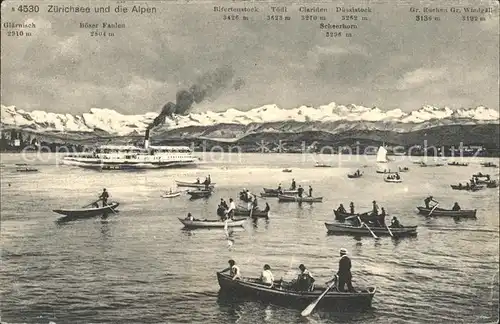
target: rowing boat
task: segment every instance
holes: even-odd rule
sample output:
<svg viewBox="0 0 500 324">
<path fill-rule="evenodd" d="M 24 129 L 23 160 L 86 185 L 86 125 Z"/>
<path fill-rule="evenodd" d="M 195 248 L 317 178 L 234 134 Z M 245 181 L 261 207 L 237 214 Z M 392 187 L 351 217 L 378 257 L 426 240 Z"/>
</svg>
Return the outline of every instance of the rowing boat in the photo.
<svg viewBox="0 0 500 324">
<path fill-rule="evenodd" d="M 409 172 L 409 168 L 408 167 L 404 167 L 404 168 L 399 167 L 398 170 L 398 172 Z"/>
<path fill-rule="evenodd" d="M 333 166 L 326 164 L 321 164 L 317 163 L 315 166 L 315 167 L 326 168 L 330 168 Z"/>
<path fill-rule="evenodd" d="M 432 210 L 432 212 L 431 216 L 444 216 L 453 217 L 472 218 L 476 218 L 476 209 L 472 210 L 462 210 L 456 211 L 439 208 L 435 208 L 417 207 L 417 210 L 418 208 L 420 214 L 428 216 Z"/>
<path fill-rule="evenodd" d="M 384 178 L 384 181 L 390 183 L 401 183 L 402 181 L 402 179 L 392 179 Z"/>
<path fill-rule="evenodd" d="M 283 305 L 287 307 L 302 309 L 314 301 L 325 291 L 326 286 L 316 285 L 312 291 L 298 291 L 294 289 L 292 284 L 283 280 L 275 281 L 272 288 L 264 284 L 257 278 L 244 278 L 241 280 L 234 280 L 229 275 L 217 272 L 217 277 L 220 288 L 220 297 L 232 302 L 238 298 L 250 299 L 273 304 Z M 360 289 L 356 292 L 339 292 L 335 288 L 328 291 L 317 305 L 317 309 L 339 309 L 352 308 L 363 309 L 371 307 L 372 300 L 376 292 L 376 287 L 368 287 L 365 289 Z"/>
<path fill-rule="evenodd" d="M 486 184 L 487 188 L 497 188 L 499 185 L 497 181 L 492 181 Z"/>
<path fill-rule="evenodd" d="M 201 198 L 205 198 L 211 196 L 212 192 L 211 190 L 193 190 L 191 191 L 187 191 L 187 195 L 188 193 L 191 197 L 191 199 Z"/>
<path fill-rule="evenodd" d="M 468 163 L 464 163 L 452 162 L 448 162 L 447 165 L 452 166 L 468 166 Z"/>
<path fill-rule="evenodd" d="M 250 215 L 250 210 L 249 210 L 245 208 L 237 207 L 234 211 L 234 215 L 237 216 L 244 216 L 249 217 Z M 253 210 L 252 215 L 252 217 L 258 217 L 267 218 L 269 213 L 269 211 L 267 211 L 256 209 L 258 210 Z"/>
<path fill-rule="evenodd" d="M 69 218 L 75 219 L 80 218 L 88 218 L 97 216 L 102 215 L 108 213 L 113 213 L 115 209 L 119 206 L 119 202 L 112 202 L 106 206 L 94 207 L 89 208 L 69 209 L 56 209 L 52 211 L 54 212 L 63 215 Z"/>
<path fill-rule="evenodd" d="M 168 192 L 170 193 L 165 193 L 160 197 L 165 198 L 172 198 L 177 197 L 181 195 L 181 192 Z"/>
<path fill-rule="evenodd" d="M 264 192 L 267 194 L 276 194 L 276 197 L 275 195 L 276 198 L 279 193 L 278 189 L 263 188 Z M 282 194 L 289 195 L 294 195 L 298 193 L 298 190 L 282 190 Z"/>
<path fill-rule="evenodd" d="M 478 191 L 484 189 L 484 186 L 480 185 L 466 186 L 454 185 L 450 185 L 453 190 L 459 190 L 474 191 Z"/>
<path fill-rule="evenodd" d="M 371 216 L 372 212 L 371 211 L 358 214 L 354 214 L 339 212 L 341 211 L 334 210 L 335 218 L 336 220 L 343 221 L 349 218 L 358 217 L 359 217 L 365 222 L 376 218 L 375 216 Z"/>
<path fill-rule="evenodd" d="M 183 218 L 178 218 L 181 223 L 187 228 L 225 228 L 226 225 L 226 221 L 216 220 L 200 220 L 196 219 L 192 220 L 188 220 Z M 246 218 L 241 219 L 229 220 L 227 222 L 227 227 L 240 227 L 244 225 Z"/>
<path fill-rule="evenodd" d="M 282 172 L 289 173 L 293 172 L 292 171 L 291 169 L 283 169 Z"/>
<path fill-rule="evenodd" d="M 325 223 L 328 233 L 335 234 L 347 234 L 368 236 L 372 235 L 370 231 L 367 227 L 363 226 L 354 226 L 342 224 L 334 223 Z M 393 237 L 413 236 L 417 235 L 417 226 L 408 226 L 404 227 L 390 228 Z M 371 226 L 370 228 L 373 233 L 380 236 L 392 236 L 389 232 L 386 227 L 379 227 Z"/>
<path fill-rule="evenodd" d="M 176 183 L 178 187 L 183 187 L 200 188 L 205 188 L 205 184 L 202 183 L 190 182 L 179 181 L 175 180 Z M 216 183 L 211 183 L 210 182 L 209 187 L 213 188 L 215 184 Z"/>
<path fill-rule="evenodd" d="M 486 167 L 499 167 L 495 164 L 490 162 L 485 162 L 487 163 L 481 163 L 481 166 Z"/>
<path fill-rule="evenodd" d="M 322 202 L 323 197 L 302 197 L 286 195 L 278 195 L 278 200 L 281 202 Z"/>
<path fill-rule="evenodd" d="M 362 177 L 362 176 L 361 172 L 360 174 L 356 174 L 357 173 L 353 174 L 347 174 L 347 177 L 350 178 L 358 178 Z"/>
<path fill-rule="evenodd" d="M 488 178 L 491 176 L 487 174 L 477 173 L 478 174 L 473 174 L 472 177 L 475 178 L 473 177 L 478 178 Z"/>
</svg>

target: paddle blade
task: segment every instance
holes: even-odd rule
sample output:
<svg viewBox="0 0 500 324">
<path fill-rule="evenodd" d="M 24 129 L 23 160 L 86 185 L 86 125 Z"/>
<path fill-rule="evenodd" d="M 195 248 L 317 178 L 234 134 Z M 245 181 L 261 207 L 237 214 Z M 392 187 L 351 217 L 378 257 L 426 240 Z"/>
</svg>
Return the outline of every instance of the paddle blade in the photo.
<svg viewBox="0 0 500 324">
<path fill-rule="evenodd" d="M 301 312 L 301 316 L 303 316 L 305 317 L 310 315 L 316 306 L 317 302 L 314 302 L 309 305 Z"/>
</svg>

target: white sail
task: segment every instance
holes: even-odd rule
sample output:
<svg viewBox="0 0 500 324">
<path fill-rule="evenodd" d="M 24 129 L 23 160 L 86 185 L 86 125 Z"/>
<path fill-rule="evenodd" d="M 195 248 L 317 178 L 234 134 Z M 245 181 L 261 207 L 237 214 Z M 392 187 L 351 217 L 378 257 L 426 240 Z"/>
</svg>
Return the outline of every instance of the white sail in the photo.
<svg viewBox="0 0 500 324">
<path fill-rule="evenodd" d="M 384 163 L 388 162 L 387 155 L 387 150 L 382 146 L 380 146 L 378 150 L 377 155 L 376 162 L 379 163 Z"/>
</svg>

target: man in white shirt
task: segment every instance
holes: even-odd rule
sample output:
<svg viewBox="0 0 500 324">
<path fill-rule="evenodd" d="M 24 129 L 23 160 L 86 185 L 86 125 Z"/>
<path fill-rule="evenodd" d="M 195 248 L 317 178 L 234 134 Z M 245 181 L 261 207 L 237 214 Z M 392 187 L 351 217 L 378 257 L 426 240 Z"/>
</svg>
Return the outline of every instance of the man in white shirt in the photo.
<svg viewBox="0 0 500 324">
<path fill-rule="evenodd" d="M 227 214 L 226 212 L 228 218 L 233 219 L 234 213 L 234 211 L 236 208 L 235 204 L 232 198 L 230 198 L 229 208 L 227 212 Z"/>
<path fill-rule="evenodd" d="M 267 264 L 265 264 L 263 269 L 264 269 L 261 274 L 261 278 L 260 278 L 263 284 L 269 285 L 270 288 L 273 287 L 274 281 L 274 277 L 271 271 L 270 271 L 271 269 L 269 265 Z"/>
<path fill-rule="evenodd" d="M 228 261 L 229 265 L 229 267 L 221 271 L 221 273 L 228 271 L 230 271 L 230 276 L 231 276 L 233 280 L 240 279 L 241 279 L 241 277 L 240 270 L 238 266 L 236 266 L 235 261 L 231 259 L 231 260 Z"/>
</svg>

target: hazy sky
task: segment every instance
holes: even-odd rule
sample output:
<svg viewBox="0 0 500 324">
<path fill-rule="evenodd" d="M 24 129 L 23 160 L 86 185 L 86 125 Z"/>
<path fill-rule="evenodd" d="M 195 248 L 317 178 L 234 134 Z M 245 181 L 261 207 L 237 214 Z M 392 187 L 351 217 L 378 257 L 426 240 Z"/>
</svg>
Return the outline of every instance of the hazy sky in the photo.
<svg viewBox="0 0 500 324">
<path fill-rule="evenodd" d="M 47 5 L 42 6 L 39 13 L 26 14 L 10 11 L 22 2 L 2 2 L 2 23 L 34 22 L 37 29 L 22 29 L 33 34 L 29 37 L 5 37 L 8 29 L 2 27 L 1 58 L 1 103 L 29 110 L 42 110 L 64 113 L 83 113 L 93 107 L 110 108 L 126 114 L 159 111 L 164 104 L 175 99 L 177 90 L 190 86 L 202 74 L 224 65 L 230 65 L 234 71 L 234 78 L 245 82 L 237 91 L 231 87 L 218 92 L 207 100 L 192 107 L 195 112 L 210 110 L 221 111 L 231 107 L 244 110 L 271 103 L 287 108 L 308 105 L 316 106 L 332 102 L 379 107 L 384 110 L 398 108 L 408 112 L 425 104 L 455 108 L 483 105 L 498 110 L 499 64 L 498 1 L 453 1 L 455 8 L 462 8 L 469 3 L 494 8 L 493 14 L 485 14 L 486 22 L 463 22 L 461 14 L 450 13 L 450 5 L 438 0 L 439 8 L 448 8 L 448 13 L 438 14 L 440 21 L 418 22 L 409 7 L 424 8 L 420 1 L 363 2 L 346 1 L 349 7 L 371 7 L 372 13 L 355 15 L 368 17 L 368 21 L 357 21 L 358 29 L 352 31 L 352 38 L 327 38 L 317 22 L 301 21 L 297 5 L 288 5 L 289 21 L 265 21 L 271 6 L 278 5 L 264 2 L 162 2 L 158 1 L 140 2 L 127 1 L 121 4 L 130 9 L 134 4 L 157 8 L 156 14 L 75 14 L 47 13 Z M 260 13 L 248 13 L 249 21 L 223 21 L 223 13 L 212 12 L 214 5 L 259 7 Z M 126 23 L 125 29 L 107 30 L 115 33 L 115 37 L 90 37 L 91 29 L 79 28 L 81 22 L 95 23 L 112 22 Z M 314 14 L 326 16 L 326 23 L 342 23 L 341 14 L 333 12 L 340 2 L 311 5 L 329 8 L 330 13 Z M 58 5 L 96 6 L 96 1 L 58 1 Z M 116 2 L 99 2 L 114 9 Z"/>
</svg>

